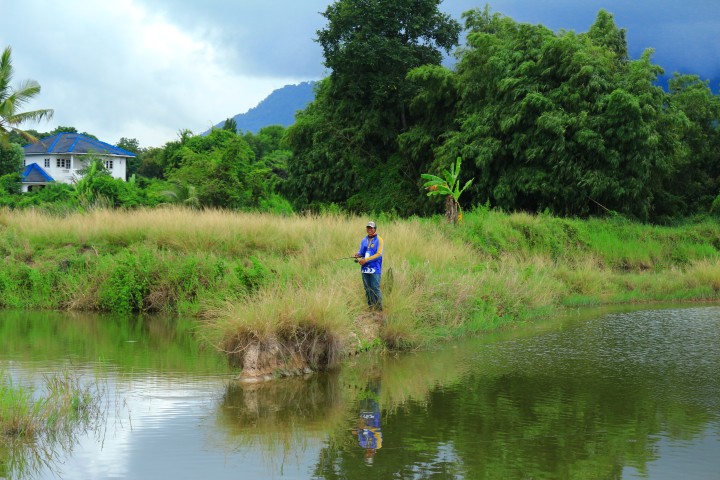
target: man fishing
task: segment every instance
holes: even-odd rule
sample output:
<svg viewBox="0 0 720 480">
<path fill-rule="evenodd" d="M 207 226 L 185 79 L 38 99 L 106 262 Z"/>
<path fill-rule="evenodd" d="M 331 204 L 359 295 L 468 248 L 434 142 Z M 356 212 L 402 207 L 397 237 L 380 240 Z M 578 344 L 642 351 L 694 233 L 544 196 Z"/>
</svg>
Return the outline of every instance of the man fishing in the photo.
<svg viewBox="0 0 720 480">
<path fill-rule="evenodd" d="M 367 235 L 362 239 L 359 251 L 353 256 L 361 266 L 361 272 L 363 284 L 368 304 L 371 310 L 382 311 L 382 296 L 380 287 L 383 253 L 383 240 L 376 232 L 377 228 L 375 222 L 371 221 L 366 224 Z"/>
</svg>

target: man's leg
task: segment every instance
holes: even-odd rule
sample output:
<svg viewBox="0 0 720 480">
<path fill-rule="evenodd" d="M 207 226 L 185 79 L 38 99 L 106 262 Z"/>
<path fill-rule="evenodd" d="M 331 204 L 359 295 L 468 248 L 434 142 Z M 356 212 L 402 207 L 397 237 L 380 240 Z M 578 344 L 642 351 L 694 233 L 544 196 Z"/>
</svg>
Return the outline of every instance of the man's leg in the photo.
<svg viewBox="0 0 720 480">
<path fill-rule="evenodd" d="M 374 294 L 372 290 L 372 279 L 373 275 L 371 274 L 361 273 L 363 285 L 365 293 L 368 306 L 372 308 Z"/>
<path fill-rule="evenodd" d="M 370 279 L 369 283 L 370 287 L 369 302 L 370 307 L 377 310 L 382 310 L 382 296 L 380 288 L 381 274 L 369 274 Z"/>
</svg>

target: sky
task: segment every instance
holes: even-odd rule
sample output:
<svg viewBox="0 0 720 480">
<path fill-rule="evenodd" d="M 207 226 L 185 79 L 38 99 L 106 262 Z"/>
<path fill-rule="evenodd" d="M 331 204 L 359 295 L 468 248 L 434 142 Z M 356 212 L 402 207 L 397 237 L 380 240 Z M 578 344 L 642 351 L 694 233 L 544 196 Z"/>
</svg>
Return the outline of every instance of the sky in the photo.
<svg viewBox="0 0 720 480">
<path fill-rule="evenodd" d="M 13 0 L 0 0 L 0 49 L 11 46 L 14 71 L 13 87 L 23 80 L 32 79 L 40 83 L 42 92 L 22 110 L 54 108 L 54 118 L 48 122 L 22 124 L 22 128 L 46 132 L 65 125 L 95 135 L 101 140 L 115 145 L 121 138 L 137 139 L 141 147 L 159 147 L 178 138 L 178 133 L 186 129 L 199 134 L 230 117 L 254 107 L 276 89 L 291 84 L 320 79 L 331 73 L 323 66 L 322 50 L 315 40 L 317 31 L 327 24 L 321 13 L 333 2 L 326 0 Z M 720 79 L 720 0 L 498 0 L 492 1 L 444 0 L 439 8 L 461 22 L 462 12 L 489 4 L 492 10 L 522 22 L 545 25 L 554 30 L 587 31 L 601 8 L 613 14 L 619 27 L 626 29 L 630 56 L 637 59 L 646 48 L 654 48 L 653 61 L 670 74 L 676 71 L 711 80 L 711 86 L 717 93 Z"/>
</svg>

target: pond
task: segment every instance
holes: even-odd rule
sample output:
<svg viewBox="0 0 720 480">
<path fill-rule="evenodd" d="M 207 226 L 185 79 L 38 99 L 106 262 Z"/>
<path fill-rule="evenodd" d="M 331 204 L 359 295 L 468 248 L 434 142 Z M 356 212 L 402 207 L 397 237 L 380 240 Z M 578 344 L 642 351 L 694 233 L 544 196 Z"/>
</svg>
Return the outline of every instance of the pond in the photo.
<svg viewBox="0 0 720 480">
<path fill-rule="evenodd" d="M 54 313 L 0 312 L 0 366 L 19 384 L 38 384 L 43 376 L 68 368 L 101 385 L 108 419 L 94 430 L 77 432 L 70 442 L 59 442 L 44 461 L 31 460 L 38 452 L 0 450 L 0 478 L 79 479 L 217 479 L 260 478 L 305 479 L 429 478 L 624 479 L 720 479 L 720 306 L 587 311 L 517 331 L 494 334 L 445 345 L 429 351 L 398 355 L 363 354 L 349 359 L 335 372 L 247 386 L 238 386 L 220 354 L 198 347 L 192 322 L 158 318 L 122 318 Z"/>
</svg>

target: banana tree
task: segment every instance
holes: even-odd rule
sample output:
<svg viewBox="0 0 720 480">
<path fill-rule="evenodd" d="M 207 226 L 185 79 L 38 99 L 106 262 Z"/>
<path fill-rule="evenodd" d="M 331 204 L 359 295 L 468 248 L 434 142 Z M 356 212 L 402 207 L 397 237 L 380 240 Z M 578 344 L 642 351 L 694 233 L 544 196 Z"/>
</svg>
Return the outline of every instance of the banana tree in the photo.
<svg viewBox="0 0 720 480">
<path fill-rule="evenodd" d="M 450 170 L 444 170 L 443 173 L 444 178 L 430 174 L 421 174 L 421 178 L 427 180 L 424 185 L 428 196 L 441 195 L 445 195 L 445 214 L 448 222 L 455 224 L 462 221 L 462 211 L 459 202 L 459 197 L 465 190 L 471 186 L 473 179 L 466 182 L 464 186 L 460 189 L 460 183 L 458 179 L 462 160 L 458 157 L 455 164 L 450 166 Z"/>
</svg>

